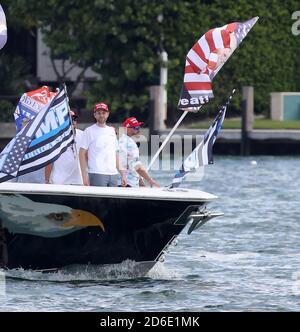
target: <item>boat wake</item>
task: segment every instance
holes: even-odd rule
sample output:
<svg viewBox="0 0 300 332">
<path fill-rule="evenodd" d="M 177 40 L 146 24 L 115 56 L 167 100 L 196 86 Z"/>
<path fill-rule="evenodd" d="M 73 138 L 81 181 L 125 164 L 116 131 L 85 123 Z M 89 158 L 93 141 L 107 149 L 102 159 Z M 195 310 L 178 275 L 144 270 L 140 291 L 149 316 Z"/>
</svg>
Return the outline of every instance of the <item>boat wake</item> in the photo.
<svg viewBox="0 0 300 332">
<path fill-rule="evenodd" d="M 157 263 L 153 268 L 154 262 L 136 262 L 129 260 L 127 260 L 119 264 L 109 265 L 74 265 L 58 269 L 40 270 L 26 270 L 21 268 L 6 270 L 0 270 L 4 274 L 7 279 L 36 281 L 59 282 L 86 282 L 109 281 L 117 281 L 141 278 L 160 279 L 167 280 L 176 278 L 173 272 L 167 270 L 162 263 Z"/>
<path fill-rule="evenodd" d="M 172 280 L 172 281 L 181 279 L 181 278 L 180 274 L 176 271 L 172 270 L 170 270 L 166 267 L 164 263 L 158 262 L 159 263 L 155 264 L 153 268 L 148 272 L 146 276 L 152 279 L 157 280 Z"/>
</svg>

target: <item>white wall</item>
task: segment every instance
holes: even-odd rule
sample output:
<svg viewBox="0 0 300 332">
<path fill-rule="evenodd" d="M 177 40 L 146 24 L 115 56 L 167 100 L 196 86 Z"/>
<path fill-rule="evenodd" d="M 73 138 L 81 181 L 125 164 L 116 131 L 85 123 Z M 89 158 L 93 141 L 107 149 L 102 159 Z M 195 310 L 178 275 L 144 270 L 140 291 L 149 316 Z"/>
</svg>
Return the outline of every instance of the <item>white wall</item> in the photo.
<svg viewBox="0 0 300 332">
<path fill-rule="evenodd" d="M 37 39 L 37 76 L 40 81 L 51 82 L 56 82 L 57 78 L 52 66 L 50 58 L 50 50 L 44 43 L 42 39 L 42 34 L 40 30 L 38 30 Z M 68 80 L 75 81 L 81 70 L 80 68 L 76 66 L 72 69 L 68 75 Z M 90 69 L 88 69 L 85 74 L 85 78 L 92 79 L 97 79 L 97 80 L 101 79 L 101 76 Z M 62 60 L 54 60 L 60 73 L 62 73 L 61 66 Z M 65 64 L 66 69 L 70 68 L 71 65 L 68 59 Z"/>
</svg>

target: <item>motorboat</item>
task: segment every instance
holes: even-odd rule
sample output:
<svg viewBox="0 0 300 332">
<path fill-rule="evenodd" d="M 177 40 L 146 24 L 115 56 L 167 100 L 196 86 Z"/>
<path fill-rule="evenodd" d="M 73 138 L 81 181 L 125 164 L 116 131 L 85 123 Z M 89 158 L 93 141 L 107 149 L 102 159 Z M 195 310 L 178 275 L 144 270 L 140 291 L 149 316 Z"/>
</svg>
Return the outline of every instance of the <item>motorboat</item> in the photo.
<svg viewBox="0 0 300 332">
<path fill-rule="evenodd" d="M 146 274 L 158 261 L 163 261 L 170 246 L 176 244 L 178 236 L 186 226 L 189 235 L 208 220 L 221 214 L 208 212 L 205 205 L 218 197 L 202 191 L 189 189 L 104 187 L 2 182 L 0 186 L 0 267 L 10 269 L 19 268 L 46 271 L 56 270 L 64 267 L 84 264 L 105 266 L 119 264 L 125 261 L 133 261 L 138 268 L 140 274 Z"/>
</svg>

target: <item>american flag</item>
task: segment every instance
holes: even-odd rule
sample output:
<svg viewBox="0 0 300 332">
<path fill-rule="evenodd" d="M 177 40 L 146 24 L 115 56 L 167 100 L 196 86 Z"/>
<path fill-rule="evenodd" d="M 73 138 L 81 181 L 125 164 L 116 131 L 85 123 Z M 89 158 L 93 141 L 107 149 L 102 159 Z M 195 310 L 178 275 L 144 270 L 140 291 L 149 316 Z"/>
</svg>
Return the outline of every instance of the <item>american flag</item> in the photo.
<svg viewBox="0 0 300 332">
<path fill-rule="evenodd" d="M 6 19 L 5 14 L 0 4 L 0 49 L 2 49 L 5 45 L 7 41 L 7 30 Z"/>
<path fill-rule="evenodd" d="M 61 90 L 54 98 L 50 105 L 37 114 L 35 118 L 28 123 L 5 148 L 0 155 L 0 182 L 6 181 L 14 177 L 29 173 L 44 167 L 48 164 L 54 162 L 73 142 L 73 135 L 69 113 L 68 99 L 65 91 Z"/>
<path fill-rule="evenodd" d="M 185 68 L 184 81 L 178 106 L 179 109 L 194 108 L 199 106 L 209 101 L 209 98 L 213 98 L 212 80 L 228 59 L 246 36 L 258 19 L 258 16 L 245 22 L 236 22 L 225 25 L 225 26 L 212 29 L 205 33 L 195 44 L 189 51 L 186 57 Z"/>
<path fill-rule="evenodd" d="M 176 188 L 180 185 L 183 180 L 185 175 L 191 171 L 196 171 L 199 167 L 210 164 L 213 164 L 213 146 L 220 131 L 225 117 L 227 108 L 230 102 L 235 91 L 234 89 L 224 105 L 220 108 L 219 112 L 214 121 L 210 127 L 205 134 L 204 138 L 192 152 L 184 161 L 182 165 L 176 174 L 169 188 Z"/>
<path fill-rule="evenodd" d="M 19 166 L 28 147 L 31 141 L 31 138 L 26 136 L 20 135 L 14 141 L 12 148 L 8 153 L 7 157 L 3 166 L 3 170 L 6 174 L 10 174 L 14 176 L 16 176 Z"/>
</svg>

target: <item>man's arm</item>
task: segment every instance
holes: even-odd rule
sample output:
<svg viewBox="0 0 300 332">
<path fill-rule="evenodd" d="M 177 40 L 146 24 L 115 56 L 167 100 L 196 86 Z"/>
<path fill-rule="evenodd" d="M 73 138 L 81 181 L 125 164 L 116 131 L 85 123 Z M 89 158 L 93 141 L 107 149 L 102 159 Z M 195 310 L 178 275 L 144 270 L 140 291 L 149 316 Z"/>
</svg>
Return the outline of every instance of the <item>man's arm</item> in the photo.
<svg viewBox="0 0 300 332">
<path fill-rule="evenodd" d="M 87 163 L 88 151 L 82 148 L 80 148 L 79 155 L 79 159 L 81 171 L 83 182 L 83 183 L 85 186 L 89 186 L 90 184 L 89 177 L 87 171 Z"/>
<path fill-rule="evenodd" d="M 48 164 L 45 168 L 45 183 L 47 184 L 51 183 L 49 182 L 50 180 L 50 176 L 53 168 L 53 164 L 51 163 L 52 164 Z"/>
<path fill-rule="evenodd" d="M 121 164 L 119 153 L 117 153 L 116 156 L 116 165 L 117 169 L 121 176 L 121 184 L 124 188 L 127 184 L 126 178 L 125 171 L 122 169 Z"/>
<path fill-rule="evenodd" d="M 151 187 L 160 187 L 160 185 L 154 180 L 149 176 L 147 172 L 142 165 L 140 165 L 136 168 L 136 172 L 149 183 Z"/>
</svg>

